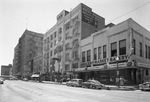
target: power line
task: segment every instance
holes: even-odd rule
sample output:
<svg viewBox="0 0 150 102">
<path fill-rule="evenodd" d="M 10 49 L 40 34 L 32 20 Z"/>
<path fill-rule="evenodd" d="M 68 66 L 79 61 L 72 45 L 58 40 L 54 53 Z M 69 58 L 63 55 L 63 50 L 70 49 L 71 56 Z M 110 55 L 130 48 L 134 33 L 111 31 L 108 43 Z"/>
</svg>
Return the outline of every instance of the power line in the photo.
<svg viewBox="0 0 150 102">
<path fill-rule="evenodd" d="M 26 21 L 23 21 L 19 19 L 8 15 L 2 12 L 0 12 L 2 14 L 5 16 L 6 16 L 12 19 L 21 23 L 22 23 L 26 24 L 26 28 L 27 30 L 27 26 L 30 25 L 32 27 L 40 30 L 46 32 L 46 30 L 40 28 L 34 25 L 32 25 L 27 22 L 27 18 L 26 17 Z"/>
<path fill-rule="evenodd" d="M 150 2 L 148 2 L 144 4 L 130 11 L 129 11 L 126 13 L 120 16 L 109 21 L 108 23 L 120 18 L 136 10 L 150 3 Z"/>
</svg>

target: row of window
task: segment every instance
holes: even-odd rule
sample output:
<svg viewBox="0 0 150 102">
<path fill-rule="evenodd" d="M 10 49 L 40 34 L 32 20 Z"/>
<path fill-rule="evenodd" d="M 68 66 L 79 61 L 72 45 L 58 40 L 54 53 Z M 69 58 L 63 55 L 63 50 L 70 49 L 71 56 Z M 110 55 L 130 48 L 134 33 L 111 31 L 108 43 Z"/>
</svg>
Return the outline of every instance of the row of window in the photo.
<svg viewBox="0 0 150 102">
<path fill-rule="evenodd" d="M 93 59 L 95 60 L 103 58 L 106 58 L 107 56 L 107 46 L 105 45 L 101 46 L 97 47 L 99 48 L 94 48 L 93 54 L 94 53 Z M 126 40 L 125 39 L 120 41 L 119 42 L 119 55 L 125 55 L 126 53 Z M 111 57 L 116 56 L 117 56 L 117 42 L 113 42 L 112 44 L 111 42 Z M 91 61 L 91 50 L 88 50 L 87 53 L 87 61 Z M 86 51 L 82 52 L 82 62 L 85 62 L 86 60 L 86 52 L 84 52 Z"/>
<path fill-rule="evenodd" d="M 57 32 L 55 30 L 55 32 L 45 39 L 44 40 L 44 44 L 49 43 L 51 39 L 52 40 L 55 39 L 57 36 Z M 63 33 L 62 32 L 62 28 L 59 28 L 58 33 L 59 34 Z M 59 36 L 58 40 L 60 38 Z"/>
<path fill-rule="evenodd" d="M 97 47 L 99 48 L 94 48 L 93 51 L 93 56 L 94 54 L 93 59 L 95 60 L 103 58 L 106 58 L 107 56 L 107 46 L 105 45 L 101 46 Z M 120 40 L 119 43 L 119 55 L 125 55 L 126 53 L 126 39 L 122 40 Z M 117 42 L 115 42 L 111 43 L 110 47 L 111 53 L 110 52 L 111 56 L 111 57 L 116 56 L 117 56 Z M 87 61 L 91 61 L 91 50 L 86 51 L 82 52 L 82 62 L 85 62 L 86 60 L 86 55 L 87 57 Z M 146 45 L 145 46 L 145 58 L 150 59 L 150 46 Z M 139 56 L 142 57 L 143 57 L 143 46 L 141 42 L 139 42 Z M 133 52 L 132 52 L 135 56 L 136 54 L 136 44 L 137 44 L 135 39 L 133 39 L 132 46 L 133 48 Z"/>
<path fill-rule="evenodd" d="M 137 45 L 136 41 L 137 40 L 133 39 L 133 45 L 132 46 L 134 50 L 133 49 L 133 54 L 136 55 L 137 55 L 136 50 L 136 46 L 138 46 L 139 46 L 139 56 L 142 57 L 144 56 L 143 49 L 143 45 L 140 41 L 139 44 L 140 45 Z M 146 59 L 150 59 L 150 46 L 146 45 L 145 46 L 145 57 Z"/>
</svg>

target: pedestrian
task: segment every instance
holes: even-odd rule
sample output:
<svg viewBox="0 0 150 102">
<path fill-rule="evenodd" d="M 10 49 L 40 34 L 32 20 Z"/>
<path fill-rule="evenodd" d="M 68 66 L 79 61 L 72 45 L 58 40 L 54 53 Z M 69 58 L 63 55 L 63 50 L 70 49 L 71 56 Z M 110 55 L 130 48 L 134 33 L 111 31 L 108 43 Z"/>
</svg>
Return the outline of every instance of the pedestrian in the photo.
<svg viewBox="0 0 150 102">
<path fill-rule="evenodd" d="M 123 86 L 124 84 L 124 79 L 121 75 L 120 80 L 120 85 Z"/>
</svg>

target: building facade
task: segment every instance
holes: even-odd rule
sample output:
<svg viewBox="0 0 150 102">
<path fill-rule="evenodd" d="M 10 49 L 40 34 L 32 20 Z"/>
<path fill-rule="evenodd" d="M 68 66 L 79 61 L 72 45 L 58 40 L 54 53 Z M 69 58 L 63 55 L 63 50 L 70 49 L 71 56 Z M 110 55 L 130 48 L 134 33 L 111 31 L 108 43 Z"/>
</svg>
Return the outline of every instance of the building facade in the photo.
<svg viewBox="0 0 150 102">
<path fill-rule="evenodd" d="M 39 52 L 37 56 L 34 57 L 33 69 L 33 73 L 41 74 L 44 73 L 43 66 L 43 53 L 41 52 Z"/>
<path fill-rule="evenodd" d="M 27 30 L 25 30 L 25 31 L 21 37 L 20 37 L 17 47 L 15 51 L 14 60 L 14 62 L 18 62 L 13 66 L 17 66 L 12 68 L 19 70 L 16 72 L 23 77 L 29 77 L 33 72 L 34 57 L 38 55 L 38 53 L 43 51 L 43 34 L 34 32 Z M 17 67 L 18 66 L 21 68 L 17 69 Z"/>
<path fill-rule="evenodd" d="M 80 53 L 80 48 L 81 40 L 86 38 L 92 34 L 93 33 L 104 28 L 105 26 L 105 19 L 102 17 L 93 12 L 91 8 L 81 3 L 71 11 L 69 12 L 65 10 L 62 11 L 57 17 L 57 22 L 44 36 L 44 52 L 43 54 L 44 58 L 43 63 L 44 61 L 44 69 L 45 73 L 59 72 L 62 73 L 68 74 L 72 74 L 72 70 L 77 68 L 80 66 L 80 62 L 79 58 L 81 51 Z M 55 62 L 58 64 L 57 66 L 55 63 Z"/>
<path fill-rule="evenodd" d="M 11 74 L 12 72 L 12 65 L 10 64 L 8 65 L 2 65 L 1 68 L 1 76 L 9 76 L 13 74 Z"/>
<path fill-rule="evenodd" d="M 18 74 L 19 76 L 20 70 L 20 66 L 21 68 L 20 63 L 20 54 L 19 45 L 18 43 L 14 49 L 14 53 L 13 66 L 13 73 L 11 74 L 16 75 Z"/>
<path fill-rule="evenodd" d="M 125 21 L 111 27 L 108 27 L 95 33 L 94 33 L 89 37 L 81 41 L 81 54 L 80 59 L 81 63 L 79 68 L 75 69 L 74 72 L 79 76 L 77 77 L 86 80 L 92 78 L 96 79 L 103 83 L 108 84 L 116 84 L 116 81 L 118 77 L 123 77 L 125 80 L 124 84 L 129 85 L 135 85 L 146 81 L 150 81 L 150 32 L 138 24 L 133 20 L 129 19 Z"/>
</svg>

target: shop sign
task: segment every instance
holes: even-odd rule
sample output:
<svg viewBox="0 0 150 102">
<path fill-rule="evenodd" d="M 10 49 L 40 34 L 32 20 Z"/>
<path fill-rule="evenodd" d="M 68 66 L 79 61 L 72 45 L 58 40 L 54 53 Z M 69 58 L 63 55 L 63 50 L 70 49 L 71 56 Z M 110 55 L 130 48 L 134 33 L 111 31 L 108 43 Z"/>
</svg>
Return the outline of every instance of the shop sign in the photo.
<svg viewBox="0 0 150 102">
<path fill-rule="evenodd" d="M 95 65 L 102 64 L 106 64 L 108 62 L 116 62 L 116 57 L 109 57 L 111 58 L 106 58 L 92 61 L 82 63 L 81 66 L 87 67 L 85 66 L 90 65 L 92 64 Z M 119 61 L 123 61 L 128 60 L 128 56 L 126 55 L 122 55 L 118 57 L 119 59 Z"/>
<path fill-rule="evenodd" d="M 104 68 L 103 64 L 102 66 L 96 66 L 92 68 L 93 67 L 88 67 L 88 70 L 93 70 L 100 69 L 104 69 Z"/>
<path fill-rule="evenodd" d="M 127 65 L 127 63 L 125 62 L 123 63 L 118 63 L 118 67 L 126 67 Z M 114 68 L 117 67 L 117 64 L 109 64 L 110 68 Z"/>
<path fill-rule="evenodd" d="M 137 66 L 142 67 L 150 68 L 150 64 L 143 63 L 139 62 L 137 62 Z"/>
<path fill-rule="evenodd" d="M 85 71 L 85 68 L 78 68 L 76 69 L 74 70 L 76 71 Z"/>
</svg>

